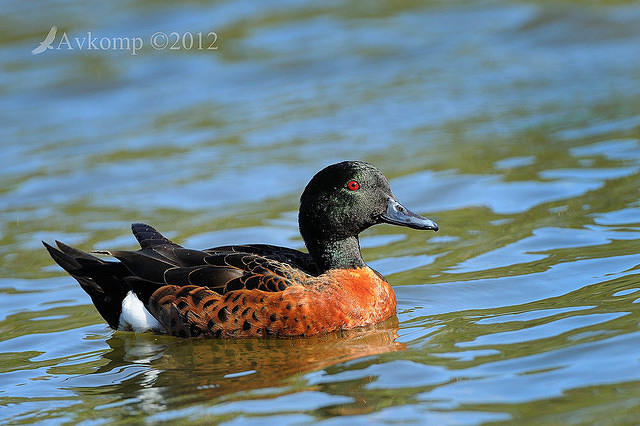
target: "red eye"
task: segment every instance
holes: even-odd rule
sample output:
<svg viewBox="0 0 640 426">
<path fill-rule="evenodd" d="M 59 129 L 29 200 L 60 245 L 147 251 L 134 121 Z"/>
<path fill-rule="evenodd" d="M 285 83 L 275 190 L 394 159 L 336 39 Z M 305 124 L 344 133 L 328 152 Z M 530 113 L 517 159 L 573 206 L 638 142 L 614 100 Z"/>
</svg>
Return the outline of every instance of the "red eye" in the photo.
<svg viewBox="0 0 640 426">
<path fill-rule="evenodd" d="M 351 191 L 355 191 L 359 189 L 360 187 L 359 183 L 357 181 L 353 180 L 347 183 L 347 188 Z"/>
</svg>

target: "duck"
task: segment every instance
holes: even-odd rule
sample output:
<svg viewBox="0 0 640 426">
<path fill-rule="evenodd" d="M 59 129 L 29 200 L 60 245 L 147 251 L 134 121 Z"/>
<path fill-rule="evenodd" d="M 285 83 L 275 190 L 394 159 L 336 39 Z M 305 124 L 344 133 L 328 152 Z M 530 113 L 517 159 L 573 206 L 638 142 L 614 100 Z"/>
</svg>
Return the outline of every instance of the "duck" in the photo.
<svg viewBox="0 0 640 426">
<path fill-rule="evenodd" d="M 118 330 L 161 333 L 181 337 L 241 338 L 246 337 L 305 337 L 376 324 L 396 315 L 396 298 L 393 288 L 382 275 L 367 265 L 362 257 L 358 235 L 375 224 L 389 224 L 421 230 L 439 231 L 434 221 L 409 210 L 398 201 L 383 173 L 370 163 L 359 161 L 344 161 L 325 167 L 313 176 L 301 194 L 298 218 L 299 230 L 308 252 L 266 244 L 229 245 L 200 250 L 186 248 L 170 240 L 148 224 L 134 223 L 131 229 L 141 248 L 137 251 L 99 250 L 88 253 L 58 241 L 55 247 L 42 241 L 53 260 L 76 280 L 91 299 L 97 310 L 111 328 Z M 106 255 L 116 260 L 105 260 L 95 255 Z"/>
</svg>

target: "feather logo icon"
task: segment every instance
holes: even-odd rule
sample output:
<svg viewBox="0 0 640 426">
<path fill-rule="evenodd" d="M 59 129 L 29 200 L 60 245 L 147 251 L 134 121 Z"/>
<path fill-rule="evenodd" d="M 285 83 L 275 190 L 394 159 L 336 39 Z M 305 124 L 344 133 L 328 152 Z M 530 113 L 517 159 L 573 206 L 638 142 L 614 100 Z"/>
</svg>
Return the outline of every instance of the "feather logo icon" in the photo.
<svg viewBox="0 0 640 426">
<path fill-rule="evenodd" d="M 32 55 L 36 55 L 40 54 L 44 52 L 48 49 L 54 49 L 51 45 L 55 38 L 57 30 L 57 26 L 52 26 L 48 33 L 45 37 L 43 41 L 37 47 L 32 50 Z"/>
</svg>

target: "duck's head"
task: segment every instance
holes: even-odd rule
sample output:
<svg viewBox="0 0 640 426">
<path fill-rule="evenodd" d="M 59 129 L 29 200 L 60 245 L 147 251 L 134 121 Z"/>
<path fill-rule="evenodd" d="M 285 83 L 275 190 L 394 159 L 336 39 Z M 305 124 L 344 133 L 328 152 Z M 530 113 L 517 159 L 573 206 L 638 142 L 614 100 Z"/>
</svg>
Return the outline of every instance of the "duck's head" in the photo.
<svg viewBox="0 0 640 426">
<path fill-rule="evenodd" d="M 438 230 L 437 224 L 431 220 L 410 211 L 400 203 L 392 192 L 385 176 L 371 164 L 358 161 L 346 161 L 328 166 L 316 174 L 307 185 L 301 197 L 299 216 L 300 231 L 311 254 L 323 269 L 360 266 L 365 265 L 360 256 L 357 235 L 369 227 L 382 222 L 422 230 Z M 354 241 L 357 248 L 357 259 L 352 259 L 356 253 L 342 253 L 346 251 L 353 251 Z"/>
</svg>

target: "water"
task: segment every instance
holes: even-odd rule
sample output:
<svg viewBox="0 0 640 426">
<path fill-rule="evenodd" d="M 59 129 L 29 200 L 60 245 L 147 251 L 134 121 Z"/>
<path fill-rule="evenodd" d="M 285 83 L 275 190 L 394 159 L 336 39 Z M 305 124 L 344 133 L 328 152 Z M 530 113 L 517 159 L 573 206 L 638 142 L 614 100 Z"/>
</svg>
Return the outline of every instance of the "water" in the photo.
<svg viewBox="0 0 640 426">
<path fill-rule="evenodd" d="M 530 424 L 637 423 L 640 413 L 640 278 L 640 8 L 636 2 L 420 2 L 327 3 L 312 5 L 300 2 L 185 4 L 51 2 L 39 5 L 8 0 L 0 16 L 0 111 L 2 115 L 0 175 L 0 421 L 4 423 L 213 422 L 229 424 L 411 422 L 441 424 L 517 423 Z M 202 248 L 229 243 L 262 242 L 302 248 L 296 222 L 297 199 L 308 178 L 323 166 L 342 159 L 370 160 L 386 173 L 398 198 L 408 207 L 437 220 L 442 230 L 436 234 L 382 225 L 365 232 L 361 240 L 365 259 L 392 282 L 399 301 L 397 318 L 369 330 L 298 340 L 187 341 L 163 336 L 129 334 L 108 329 L 78 285 L 51 262 L 39 241 L 59 239 L 84 249 L 135 248 L 128 224 L 146 221 L 185 245 Z M 30 55 L 53 24 L 73 38 L 90 31 L 100 36 L 150 36 L 157 31 L 219 33 L 219 50 L 156 51 L 147 44 L 135 57 L 124 51 L 56 50 Z"/>
</svg>

